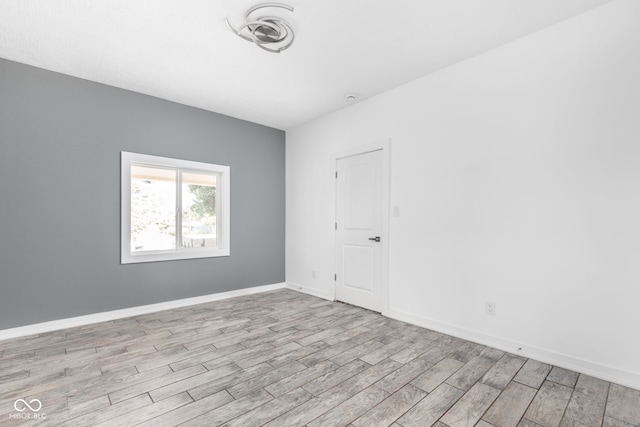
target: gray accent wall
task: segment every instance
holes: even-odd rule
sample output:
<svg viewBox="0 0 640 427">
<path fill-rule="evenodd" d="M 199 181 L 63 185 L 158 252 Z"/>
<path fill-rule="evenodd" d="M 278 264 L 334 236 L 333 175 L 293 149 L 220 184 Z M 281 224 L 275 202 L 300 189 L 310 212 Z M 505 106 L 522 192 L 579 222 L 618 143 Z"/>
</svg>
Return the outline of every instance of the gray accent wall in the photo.
<svg viewBox="0 0 640 427">
<path fill-rule="evenodd" d="M 276 283 L 284 282 L 285 194 L 285 135 L 283 131 L 144 95 L 0 59 L 0 329 L 89 314 Z M 231 166 L 231 256 L 227 257 L 120 265 L 120 154 L 125 151 L 226 165 Z"/>
</svg>

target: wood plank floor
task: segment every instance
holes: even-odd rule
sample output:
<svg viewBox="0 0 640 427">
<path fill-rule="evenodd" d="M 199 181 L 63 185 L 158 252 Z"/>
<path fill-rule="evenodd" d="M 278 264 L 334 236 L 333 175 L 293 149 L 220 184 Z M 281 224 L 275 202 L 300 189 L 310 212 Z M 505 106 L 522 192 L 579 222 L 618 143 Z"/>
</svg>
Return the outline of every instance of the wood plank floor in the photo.
<svg viewBox="0 0 640 427">
<path fill-rule="evenodd" d="M 288 290 L 280 290 L 0 342 L 0 426 L 219 426 L 356 426 L 451 426 L 490 426 L 640 427 L 640 391 L 618 385 L 387 318 L 357 307 L 323 300 Z M 37 398 L 43 407 L 34 413 L 23 402 L 37 407 Z"/>
</svg>

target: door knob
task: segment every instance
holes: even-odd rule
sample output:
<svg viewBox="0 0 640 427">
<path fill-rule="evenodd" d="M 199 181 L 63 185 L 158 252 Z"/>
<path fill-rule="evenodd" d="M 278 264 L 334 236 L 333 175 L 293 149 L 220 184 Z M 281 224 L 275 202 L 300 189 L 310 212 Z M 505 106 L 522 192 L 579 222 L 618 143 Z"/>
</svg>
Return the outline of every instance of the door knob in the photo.
<svg viewBox="0 0 640 427">
<path fill-rule="evenodd" d="M 382 239 L 378 236 L 374 237 L 367 239 L 371 241 L 380 242 L 381 240 Z"/>
</svg>

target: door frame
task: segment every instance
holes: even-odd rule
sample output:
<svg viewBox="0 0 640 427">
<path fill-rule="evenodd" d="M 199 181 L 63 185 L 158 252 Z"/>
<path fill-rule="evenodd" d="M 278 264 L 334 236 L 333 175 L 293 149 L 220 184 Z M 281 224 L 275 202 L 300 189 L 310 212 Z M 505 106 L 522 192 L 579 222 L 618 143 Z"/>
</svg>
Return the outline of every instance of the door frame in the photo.
<svg viewBox="0 0 640 427">
<path fill-rule="evenodd" d="M 344 158 L 381 150 L 383 155 L 382 164 L 382 229 L 381 242 L 382 246 L 381 309 L 381 314 L 386 315 L 389 311 L 389 263 L 390 233 L 390 194 L 391 186 L 390 180 L 391 138 L 331 154 L 330 159 L 330 181 L 331 179 L 330 216 L 329 227 L 331 234 L 331 244 L 330 254 L 332 271 L 336 274 L 336 241 L 335 224 L 337 221 L 337 181 L 336 177 L 338 160 Z M 332 299 L 336 301 L 336 282 L 334 278 L 332 289 Z"/>
</svg>

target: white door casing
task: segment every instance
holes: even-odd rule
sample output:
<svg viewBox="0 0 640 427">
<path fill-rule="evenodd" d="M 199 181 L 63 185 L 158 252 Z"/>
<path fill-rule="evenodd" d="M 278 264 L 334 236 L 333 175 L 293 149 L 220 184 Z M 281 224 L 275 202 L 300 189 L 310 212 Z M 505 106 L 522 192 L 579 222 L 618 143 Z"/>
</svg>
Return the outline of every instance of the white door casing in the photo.
<svg viewBox="0 0 640 427">
<path fill-rule="evenodd" d="M 335 234 L 336 299 L 379 312 L 383 311 L 383 261 L 386 238 L 384 231 L 384 196 L 385 186 L 383 180 L 383 149 L 337 158 Z"/>
</svg>

